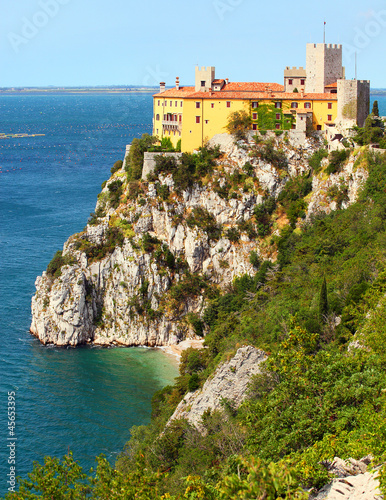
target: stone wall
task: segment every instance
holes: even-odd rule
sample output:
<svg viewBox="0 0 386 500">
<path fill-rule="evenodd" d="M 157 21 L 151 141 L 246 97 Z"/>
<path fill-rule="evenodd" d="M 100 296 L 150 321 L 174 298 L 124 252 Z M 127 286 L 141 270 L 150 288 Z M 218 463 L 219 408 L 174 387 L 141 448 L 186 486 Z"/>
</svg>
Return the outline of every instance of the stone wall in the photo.
<svg viewBox="0 0 386 500">
<path fill-rule="evenodd" d="M 178 162 L 182 155 L 182 153 L 174 153 L 176 152 L 168 153 L 153 153 L 145 152 L 144 155 L 144 160 L 142 172 L 142 179 L 145 180 L 147 179 L 147 175 L 153 173 L 154 169 L 156 165 L 156 157 L 159 156 L 164 156 L 168 157 L 171 156 L 175 158 L 177 162 Z"/>
<path fill-rule="evenodd" d="M 369 113 L 370 101 L 370 81 L 348 80 L 338 80 L 338 104 L 337 125 L 339 129 L 350 128 L 356 125 L 362 127 Z"/>
<path fill-rule="evenodd" d="M 334 83 L 339 79 L 343 77 L 342 56 L 342 45 L 320 44 L 312 44 L 307 44 L 306 53 L 306 70 L 307 74 L 306 85 L 306 93 L 324 93 L 326 84 L 327 85 Z"/>
</svg>

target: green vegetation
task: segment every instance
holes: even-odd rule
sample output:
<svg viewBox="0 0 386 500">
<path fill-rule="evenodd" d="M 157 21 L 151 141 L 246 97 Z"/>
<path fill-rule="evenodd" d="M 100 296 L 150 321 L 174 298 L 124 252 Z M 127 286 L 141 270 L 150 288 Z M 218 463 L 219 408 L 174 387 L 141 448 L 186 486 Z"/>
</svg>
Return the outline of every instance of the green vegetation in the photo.
<svg viewBox="0 0 386 500">
<path fill-rule="evenodd" d="M 228 133 L 235 136 L 236 140 L 245 140 L 247 132 L 251 129 L 251 124 L 252 122 L 250 114 L 249 114 L 244 111 L 236 111 L 231 113 L 228 119 L 228 122 L 226 126 Z"/>
<path fill-rule="evenodd" d="M 89 263 L 102 260 L 103 259 L 114 251 L 117 246 L 122 246 L 124 241 L 124 234 L 122 229 L 116 226 L 114 227 L 109 227 L 106 232 L 103 243 L 97 245 L 82 237 L 75 242 L 75 249 L 85 252 Z"/>
<path fill-rule="evenodd" d="M 159 173 L 172 174 L 176 192 L 180 193 L 185 190 L 190 188 L 196 183 L 200 183 L 202 178 L 211 173 L 215 164 L 215 160 L 221 155 L 219 147 L 212 148 L 206 147 L 202 147 L 197 154 L 183 153 L 181 160 L 178 163 L 174 157 L 166 156 L 160 156 L 156 157 L 156 166 L 153 174 L 149 175 L 149 180 L 153 181 L 157 179 Z"/>
<path fill-rule="evenodd" d="M 379 117 L 379 111 L 377 115 L 373 113 L 368 116 L 365 121 L 365 124 L 363 128 L 353 127 L 356 131 L 356 135 L 353 140 L 360 145 L 365 145 L 373 143 L 376 143 L 380 145 L 380 147 L 386 149 L 386 139 L 385 134 L 384 125 L 383 121 Z M 374 110 L 377 112 L 377 109 Z"/>
<path fill-rule="evenodd" d="M 121 169 L 123 165 L 123 161 L 121 160 L 117 160 L 119 161 L 116 161 L 111 169 L 111 173 L 112 175 L 116 172 Z"/>
<path fill-rule="evenodd" d="M 62 251 L 58 250 L 51 261 L 48 265 L 46 271 L 49 276 L 53 278 L 58 278 L 61 274 L 61 268 L 66 265 L 71 265 L 75 263 L 75 259 L 68 254 L 67 253 L 64 257 Z"/>
<path fill-rule="evenodd" d="M 295 230 L 297 219 L 302 216 L 306 207 L 305 198 L 311 189 L 311 173 L 289 179 L 277 200 L 268 196 L 253 210 L 258 234 L 265 237 L 272 229 L 274 213 L 285 211 L 290 221 L 270 243 L 278 250 L 275 264 L 251 252 L 250 260 L 257 272 L 236 278 L 224 293 L 220 293 L 205 277 L 181 271 L 180 281 L 173 283 L 168 293 L 169 307 L 178 316 L 190 298 L 204 297 L 207 305 L 203 313 L 187 315 L 186 321 L 200 336 L 205 332 L 205 348 L 183 352 L 177 383 L 158 391 L 153 397 L 151 424 L 131 429 L 131 438 L 113 468 L 102 456 L 94 473 L 88 478 L 68 454 L 62 461 L 47 458 L 44 466 L 36 465 L 29 479 L 21 483 L 19 493 L 9 494 L 7 499 L 38 498 L 33 492 L 47 498 L 132 498 L 161 500 L 231 500 L 255 498 L 276 499 L 300 499 L 308 497 L 301 488 L 320 487 L 330 479 L 324 463 L 336 456 L 359 459 L 371 452 L 374 466 L 386 462 L 386 351 L 386 155 L 365 152 L 360 161 L 365 162 L 369 177 L 356 202 L 347 209 L 319 215 Z M 247 398 L 238 409 L 223 399 L 223 411 L 206 412 L 201 420 L 202 433 L 183 420 L 175 420 L 165 429 L 165 424 L 184 395 L 201 387 L 221 362 L 231 357 L 241 345 L 253 345 L 266 351 L 269 355 L 261 374 L 252 377 Z M 178 189 L 198 180 L 212 170 L 214 158 L 210 151 L 203 149 L 197 157 L 188 154 L 180 167 L 167 159 L 159 160 L 158 171 L 172 173 Z M 144 234 L 141 247 L 172 273 L 180 265 L 167 247 L 149 234 Z M 216 233 L 215 220 L 203 209 L 195 209 L 186 220 L 191 227 L 200 227 L 209 234 Z M 149 282 L 143 280 L 136 301 L 129 306 L 153 315 L 148 302 Z M 276 165 L 282 165 L 279 151 L 265 143 L 256 145 L 254 154 L 273 157 Z M 347 156 L 347 151 L 330 154 L 327 173 L 339 172 Z M 255 229 L 242 224 L 227 230 L 226 235 L 236 242 L 241 232 Z M 309 164 L 314 174 L 321 169 L 320 162 L 326 155 L 323 150 L 312 156 Z M 60 268 L 61 258 L 59 254 L 51 268 L 54 274 Z M 235 173 L 234 182 L 244 182 L 244 172 Z M 381 471 L 381 485 L 386 492 L 386 473 Z M 355 338 L 364 348 L 349 346 Z M 343 187 L 329 195 L 339 197 Z"/>
<path fill-rule="evenodd" d="M 277 149 L 273 138 L 265 141 L 261 141 L 259 137 L 255 136 L 254 138 L 256 145 L 251 151 L 250 156 L 259 158 L 264 161 L 271 164 L 280 170 L 287 168 L 288 162 L 287 158 L 285 154 L 281 149 Z"/>
<path fill-rule="evenodd" d="M 127 173 L 127 180 L 131 181 L 140 180 L 142 173 L 143 161 L 145 152 L 150 150 L 155 143 L 158 142 L 156 138 L 147 134 L 143 134 L 140 139 L 136 138 L 132 141 L 129 154 L 125 164 L 125 169 Z"/>
<path fill-rule="evenodd" d="M 201 207 L 196 207 L 191 213 L 186 220 L 186 224 L 191 228 L 198 227 L 202 229 L 208 236 L 209 240 L 218 240 L 221 238 L 222 230 L 221 225 L 217 224 L 215 217 L 208 212 L 205 208 Z"/>
<path fill-rule="evenodd" d="M 258 108 L 252 111 L 257 112 L 257 121 L 255 121 L 261 134 L 263 131 L 272 130 L 276 130 L 277 125 L 282 130 L 290 130 L 295 120 L 291 113 L 285 113 L 282 108 L 276 108 L 274 104 L 262 104 L 260 102 Z"/>
<path fill-rule="evenodd" d="M 321 163 L 323 159 L 328 157 L 328 151 L 322 148 L 313 153 L 309 159 L 309 161 L 308 159 L 309 165 L 312 170 L 314 174 L 318 174 L 320 172 L 321 168 Z"/>
<path fill-rule="evenodd" d="M 332 151 L 329 156 L 329 164 L 327 167 L 326 171 L 328 175 L 334 174 L 340 172 L 343 166 L 344 162 L 348 159 L 350 155 L 350 151 L 348 150 L 341 150 L 339 151 Z"/>
</svg>

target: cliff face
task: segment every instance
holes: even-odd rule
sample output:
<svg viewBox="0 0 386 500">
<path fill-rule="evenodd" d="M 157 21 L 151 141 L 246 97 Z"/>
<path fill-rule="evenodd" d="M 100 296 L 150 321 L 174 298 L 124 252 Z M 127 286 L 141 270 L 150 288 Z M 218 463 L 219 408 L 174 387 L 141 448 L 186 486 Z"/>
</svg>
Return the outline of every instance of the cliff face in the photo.
<svg viewBox="0 0 386 500">
<path fill-rule="evenodd" d="M 225 400 L 229 402 L 236 408 L 238 408 L 246 396 L 249 382 L 252 376 L 261 373 L 261 363 L 267 359 L 264 352 L 251 346 L 246 346 L 239 349 L 230 361 L 226 362 L 219 366 L 212 377 L 208 379 L 200 390 L 186 394 L 175 410 L 168 423 L 175 419 L 186 419 L 193 425 L 200 429 L 201 421 L 203 414 L 209 410 L 223 410 L 222 401 Z"/>
<path fill-rule="evenodd" d="M 119 344 L 157 346 L 171 344 L 200 330 L 200 320 L 206 300 L 215 289 L 225 289 L 236 276 L 256 272 L 249 260 L 252 251 L 262 258 L 274 259 L 274 253 L 268 249 L 268 242 L 256 236 L 253 210 L 267 195 L 276 197 L 290 178 L 309 170 L 307 159 L 321 144 L 309 140 L 300 148 L 276 139 L 287 159 L 286 170 L 280 169 L 258 155 L 250 155 L 253 141 L 236 145 L 225 136 L 217 139 L 224 153 L 217 161 L 211 174 L 203 177 L 201 183 L 182 189 L 176 186 L 172 174 L 165 173 L 149 182 L 128 183 L 123 168 L 112 175 L 99 196 L 96 211 L 97 216 L 88 224 L 83 232 L 73 236 L 65 243 L 60 263 L 55 272 L 44 272 L 36 281 L 36 293 L 32 300 L 32 322 L 30 330 L 43 344 L 76 345 L 92 342 L 101 345 Z M 318 200 L 324 188 L 315 180 L 315 194 L 310 205 L 314 212 L 326 206 Z M 248 175 L 241 174 L 246 168 L 250 168 Z M 355 199 L 354 193 L 346 203 Z"/>
</svg>

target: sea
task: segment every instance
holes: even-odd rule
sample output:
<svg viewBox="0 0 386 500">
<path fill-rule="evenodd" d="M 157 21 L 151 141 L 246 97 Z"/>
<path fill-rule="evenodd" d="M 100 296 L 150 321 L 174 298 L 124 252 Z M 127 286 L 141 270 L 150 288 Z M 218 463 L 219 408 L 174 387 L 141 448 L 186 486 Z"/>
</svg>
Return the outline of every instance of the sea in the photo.
<svg viewBox="0 0 386 500">
<path fill-rule="evenodd" d="M 178 373 L 177 364 L 161 350 L 141 348 L 69 348 L 45 347 L 29 333 L 31 298 L 35 291 L 34 282 L 69 236 L 82 230 L 95 206 L 102 182 L 109 178 L 112 165 L 124 157 L 126 145 L 144 133 L 151 133 L 152 113 L 152 96 L 145 93 L 115 94 L 62 94 L 30 95 L 14 93 L 0 96 L 0 134 L 27 134 L 31 137 L 0 139 L 0 497 L 6 493 L 12 467 L 16 466 L 16 474 L 25 478 L 36 460 L 42 464 L 46 455 L 62 457 L 70 450 L 87 473 L 95 464 L 95 457 L 103 453 L 112 464 L 129 439 L 131 426 L 147 424 L 150 420 L 152 395 L 158 390 L 172 383 Z M 17 413 L 14 421 L 12 412 L 15 407 Z"/>
<path fill-rule="evenodd" d="M 159 350 L 140 348 L 62 348 L 42 346 L 29 332 L 31 318 L 30 307 L 36 277 L 44 271 L 53 256 L 70 235 L 83 229 L 95 207 L 97 196 L 115 161 L 123 159 L 126 145 L 144 133 L 151 133 L 152 111 L 152 96 L 144 93 L 118 94 L 61 94 L 31 95 L 14 93 L 0 96 L 0 134 L 27 134 L 31 137 L 0 139 L 0 497 L 7 492 L 11 461 L 15 460 L 16 474 L 24 478 L 32 469 L 34 460 L 42 463 L 47 455 L 62 457 L 70 450 L 87 473 L 95 463 L 95 457 L 103 453 L 112 464 L 130 437 L 130 427 L 149 423 L 153 393 L 174 381 L 178 370 L 175 362 Z M 372 96 L 379 101 L 380 115 L 386 115 L 386 96 Z M 11 418 L 16 407 L 16 420 Z"/>
</svg>

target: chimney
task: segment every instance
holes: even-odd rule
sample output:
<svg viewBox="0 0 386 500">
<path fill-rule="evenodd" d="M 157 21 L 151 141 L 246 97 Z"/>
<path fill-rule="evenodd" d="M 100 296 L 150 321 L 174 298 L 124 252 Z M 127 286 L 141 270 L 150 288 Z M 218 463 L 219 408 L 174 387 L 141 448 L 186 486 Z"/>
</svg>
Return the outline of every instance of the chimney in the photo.
<svg viewBox="0 0 386 500">
<path fill-rule="evenodd" d="M 225 80 L 227 86 L 229 83 L 229 79 L 227 78 Z"/>
<path fill-rule="evenodd" d="M 176 77 L 176 90 L 179 90 L 180 88 L 179 77 Z"/>
<path fill-rule="evenodd" d="M 160 93 L 164 92 L 166 88 L 166 83 L 164 82 L 160 82 Z"/>
</svg>

